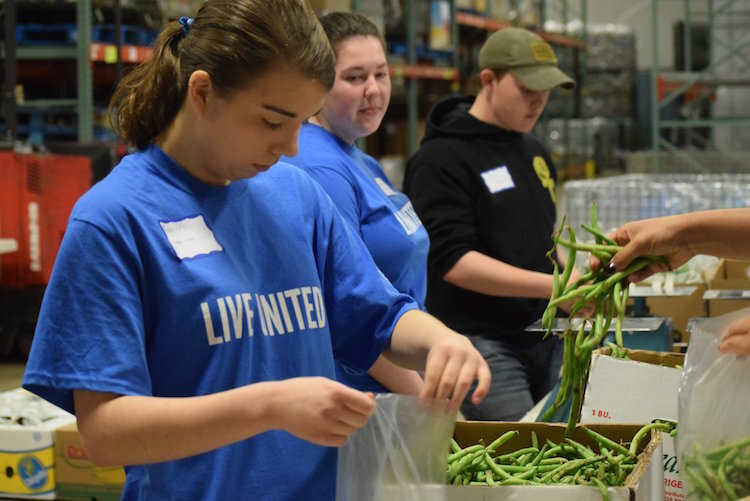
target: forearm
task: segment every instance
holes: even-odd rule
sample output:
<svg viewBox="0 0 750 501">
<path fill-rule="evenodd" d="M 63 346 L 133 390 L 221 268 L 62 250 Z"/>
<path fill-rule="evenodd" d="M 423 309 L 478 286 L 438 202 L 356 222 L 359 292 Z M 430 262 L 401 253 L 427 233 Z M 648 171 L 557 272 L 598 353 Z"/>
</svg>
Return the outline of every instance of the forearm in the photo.
<svg viewBox="0 0 750 501">
<path fill-rule="evenodd" d="M 205 452 L 249 437 L 271 429 L 272 422 L 267 411 L 269 403 L 280 390 L 274 391 L 274 383 L 260 383 L 210 395 L 182 398 L 166 398 L 143 396 L 119 396 L 81 391 L 75 391 L 75 403 L 79 429 L 84 445 L 93 461 L 98 464 L 144 464 L 182 458 Z"/>
<path fill-rule="evenodd" d="M 750 239 L 750 209 L 722 209 L 689 213 L 685 215 L 685 224 L 681 240 L 685 245 L 689 246 L 694 254 L 704 254 L 722 257 L 729 259 L 750 259 L 750 247 L 747 243 Z"/>
<path fill-rule="evenodd" d="M 415 370 L 404 368 L 393 363 L 384 356 L 380 356 L 376 361 L 368 372 L 369 375 L 389 390 L 395 393 L 411 395 L 418 395 L 423 387 L 423 380 Z"/>
<path fill-rule="evenodd" d="M 424 370 L 428 352 L 432 344 L 440 337 L 455 335 L 455 332 L 451 330 L 436 318 L 420 310 L 414 309 L 406 312 L 400 317 L 394 329 L 391 339 L 383 353 L 390 361 L 402 367 L 415 370 Z"/>
<path fill-rule="evenodd" d="M 486 295 L 509 297 L 550 298 L 552 289 L 552 275 L 528 270 L 513 266 L 476 251 L 470 251 L 459 259 L 456 263 L 444 276 L 445 281 L 462 288 Z"/>
<path fill-rule="evenodd" d="M 472 394 L 472 402 L 477 405 L 485 396 L 489 388 L 491 375 L 486 362 L 467 337 L 456 333 L 434 317 L 419 310 L 409 310 L 401 316 L 395 327 L 389 344 L 384 352 L 392 361 L 405 367 L 424 368 L 424 385 L 419 396 L 439 400 L 450 399 L 449 411 L 457 410 L 470 388 L 474 380 L 478 382 Z"/>
</svg>

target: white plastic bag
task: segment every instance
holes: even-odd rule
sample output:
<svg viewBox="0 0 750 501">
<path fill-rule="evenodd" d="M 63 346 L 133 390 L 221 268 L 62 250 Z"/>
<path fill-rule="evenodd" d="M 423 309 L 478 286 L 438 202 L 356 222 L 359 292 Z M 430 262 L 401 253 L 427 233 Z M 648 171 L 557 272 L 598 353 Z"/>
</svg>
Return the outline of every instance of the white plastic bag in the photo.
<svg viewBox="0 0 750 501">
<path fill-rule="evenodd" d="M 718 349 L 721 336 L 730 324 L 750 314 L 750 307 L 718 317 L 695 323 L 691 335 L 678 395 L 678 420 L 677 449 L 680 474 L 688 500 L 697 499 L 736 499 L 750 495 L 750 357 L 743 355 L 721 354 Z M 745 456 L 748 467 L 740 466 Z M 734 483 L 728 476 L 740 479 Z M 734 450 L 734 454 L 726 455 L 730 450 Z"/>
<path fill-rule="evenodd" d="M 376 411 L 365 426 L 353 434 L 346 445 L 339 450 L 336 501 L 438 501 L 446 484 L 447 457 L 457 414 L 445 412 L 447 402 L 433 402 L 429 405 L 412 396 L 392 394 L 377 394 L 376 399 Z"/>
</svg>

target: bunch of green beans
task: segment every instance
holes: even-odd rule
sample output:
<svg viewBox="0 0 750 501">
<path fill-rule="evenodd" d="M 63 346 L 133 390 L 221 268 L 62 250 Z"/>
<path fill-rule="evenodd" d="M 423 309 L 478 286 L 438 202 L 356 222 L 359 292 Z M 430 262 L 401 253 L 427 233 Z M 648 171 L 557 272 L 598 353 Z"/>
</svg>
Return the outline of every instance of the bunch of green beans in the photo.
<svg viewBox="0 0 750 501">
<path fill-rule="evenodd" d="M 566 434 L 571 434 L 580 417 L 580 407 L 583 389 L 592 351 L 600 346 L 615 317 L 615 339 L 617 349 L 612 350 L 616 356 L 623 348 L 622 326 L 625 315 L 629 289 L 628 276 L 663 257 L 643 256 L 633 261 L 627 268 L 609 275 L 604 273 L 603 266 L 596 270 L 589 271 L 573 282 L 569 283 L 574 269 L 577 253 L 583 251 L 595 255 L 605 265 L 622 247 L 602 232 L 599 225 L 595 206 L 592 202 L 590 212 L 590 224 L 581 225 L 594 239 L 594 243 L 579 242 L 573 229 L 564 222 L 554 237 L 554 245 L 548 254 L 553 263 L 553 291 L 542 318 L 542 326 L 550 335 L 559 306 L 572 303 L 569 313 L 569 325 L 583 307 L 592 302 L 595 304 L 595 312 L 592 317 L 580 318 L 580 325 L 575 329 L 570 327 L 560 335 L 564 338 L 564 351 L 561 383 L 555 401 L 541 418 L 548 422 L 559 408 L 571 400 L 571 407 Z M 569 252 L 562 273 L 554 257 L 558 246 L 566 247 Z M 561 238 L 564 228 L 568 230 L 569 240 Z"/>
<path fill-rule="evenodd" d="M 691 454 L 683 454 L 681 460 L 680 473 L 685 475 L 685 479 L 691 488 L 690 496 L 694 496 L 702 500 L 736 500 L 750 495 L 750 436 L 735 442 L 705 452 L 696 441 Z"/>
<path fill-rule="evenodd" d="M 496 449 L 519 433 L 515 430 L 507 432 L 486 446 L 481 443 L 462 448 L 452 439 L 447 468 L 447 483 L 458 485 L 585 485 L 598 487 L 604 500 L 610 499 L 606 488 L 624 485 L 627 477 L 635 467 L 639 459 L 638 450 L 641 442 L 654 429 L 668 431 L 672 427 L 664 423 L 651 423 L 641 428 L 629 444 L 621 444 L 585 427 L 581 428 L 597 444 L 598 450 L 568 438 L 558 444 L 548 440 L 540 445 L 535 432 L 531 433 L 531 445 L 512 452 L 498 455 Z"/>
</svg>

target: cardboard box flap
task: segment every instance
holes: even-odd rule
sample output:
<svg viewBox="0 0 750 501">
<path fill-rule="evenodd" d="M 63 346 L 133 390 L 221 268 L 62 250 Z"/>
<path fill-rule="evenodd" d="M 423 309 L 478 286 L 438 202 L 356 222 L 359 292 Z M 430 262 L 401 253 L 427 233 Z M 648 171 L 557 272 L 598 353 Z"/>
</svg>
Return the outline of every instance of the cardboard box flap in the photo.
<svg viewBox="0 0 750 501">
<path fill-rule="evenodd" d="M 677 418 L 677 390 L 682 372 L 676 367 L 684 364 L 684 354 L 628 350 L 628 356 L 640 358 L 640 360 L 615 358 L 601 353 L 592 353 L 588 376 L 584 389 L 581 407 L 580 423 L 648 423 L 657 416 L 672 419 Z"/>
<path fill-rule="evenodd" d="M 643 442 L 639 450 L 643 451 L 643 458 L 653 458 L 662 441 L 662 432 L 659 430 L 651 430 L 650 440 L 646 444 L 644 449 Z M 635 468 L 626 479 L 625 486 L 632 489 L 636 489 L 640 480 L 646 473 L 650 461 L 642 460 L 637 463 Z M 661 458 L 657 456 L 656 461 L 659 461 Z M 587 425 L 590 429 L 593 425 Z"/>
<path fill-rule="evenodd" d="M 627 359 L 632 361 L 673 368 L 684 366 L 684 354 L 671 352 L 658 352 L 647 350 L 643 350 L 629 349 L 625 348 Z M 609 347 L 604 347 L 596 350 L 592 353 L 608 356 L 612 355 Z"/>
</svg>

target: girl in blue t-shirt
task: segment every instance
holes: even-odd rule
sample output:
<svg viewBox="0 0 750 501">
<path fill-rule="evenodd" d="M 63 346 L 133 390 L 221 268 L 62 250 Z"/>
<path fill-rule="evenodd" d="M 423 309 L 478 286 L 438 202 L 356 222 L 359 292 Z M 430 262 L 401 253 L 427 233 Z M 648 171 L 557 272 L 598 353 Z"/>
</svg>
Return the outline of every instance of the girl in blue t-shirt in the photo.
<svg viewBox="0 0 750 501">
<path fill-rule="evenodd" d="M 319 18 L 336 56 L 336 78 L 320 112 L 303 125 L 300 133 L 298 155 L 283 159 L 300 167 L 317 180 L 330 196 L 340 213 L 362 239 L 378 267 L 397 290 L 412 297 L 423 308 L 426 291 L 427 261 L 429 238 L 409 199 L 394 186 L 378 162 L 357 147 L 354 141 L 374 133 L 379 127 L 387 110 L 391 95 L 391 86 L 384 41 L 377 27 L 365 15 L 346 12 L 333 12 Z M 339 380 L 357 389 L 376 392 L 389 391 L 417 395 L 422 389 L 422 380 L 417 373 L 397 366 L 383 356 L 365 374 L 353 374 L 340 364 L 336 366 Z"/>
<path fill-rule="evenodd" d="M 406 367 L 426 370 L 421 397 L 446 400 L 454 411 L 477 379 L 476 402 L 488 392 L 490 375 L 484 360 L 467 340 L 422 311 L 410 296 L 397 292 L 382 276 L 359 237 L 353 234 L 320 187 L 300 170 L 277 162 L 282 155 L 294 156 L 301 124 L 320 109 L 334 78 L 334 56 L 321 26 L 304 0 L 207 0 L 195 16 L 166 24 L 156 41 L 152 58 L 128 72 L 114 91 L 110 107 L 114 128 L 135 150 L 79 200 L 71 214 L 41 308 L 23 386 L 76 415 L 79 433 L 89 458 L 99 465 L 125 464 L 124 499 L 334 499 L 337 449 L 374 413 L 374 396 L 335 382 L 335 360 L 353 372 L 365 372 L 381 354 Z"/>
</svg>

